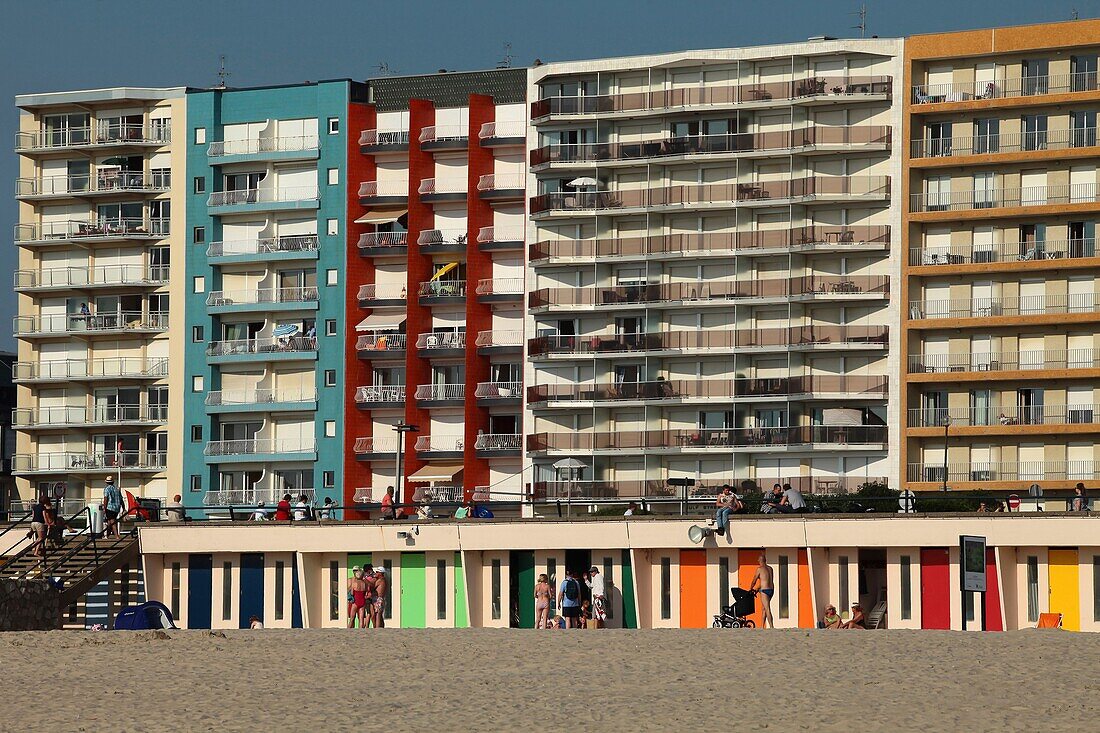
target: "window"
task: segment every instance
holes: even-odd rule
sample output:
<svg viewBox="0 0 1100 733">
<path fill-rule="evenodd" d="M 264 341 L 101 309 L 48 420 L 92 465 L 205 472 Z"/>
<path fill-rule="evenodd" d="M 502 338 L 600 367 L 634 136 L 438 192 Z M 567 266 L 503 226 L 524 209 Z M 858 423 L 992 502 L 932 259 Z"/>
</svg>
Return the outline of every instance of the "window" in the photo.
<svg viewBox="0 0 1100 733">
<path fill-rule="evenodd" d="M 662 556 L 660 564 L 660 619 L 667 620 L 671 618 L 671 558 Z"/>
<path fill-rule="evenodd" d="M 193 293 L 205 293 L 205 276 L 195 276 L 193 279 Z"/>
<path fill-rule="evenodd" d="M 203 375 L 193 375 L 192 378 L 192 392 L 204 392 L 204 379 Z"/>
<path fill-rule="evenodd" d="M 197 127 L 194 131 L 194 143 L 197 145 L 201 145 L 206 143 L 206 129 L 202 127 Z"/>
<path fill-rule="evenodd" d="M 205 177 L 200 176 L 196 176 L 193 180 L 193 190 L 195 194 L 202 194 L 206 192 L 206 181 Z"/>
<path fill-rule="evenodd" d="M 436 566 L 436 576 L 437 616 L 437 620 L 445 620 L 447 617 L 447 565 L 445 559 L 438 559 Z"/>
<path fill-rule="evenodd" d="M 324 375 L 324 383 L 326 387 L 331 387 L 336 386 L 336 370 L 325 370 Z"/>
<path fill-rule="evenodd" d="M 331 470 L 323 471 L 322 478 L 323 488 L 333 488 L 335 484 L 334 471 Z"/>
<path fill-rule="evenodd" d="M 1093 591 L 1094 621 L 1100 622 L 1100 556 L 1093 556 Z"/>
<path fill-rule="evenodd" d="M 285 574 L 286 567 L 284 561 L 276 561 L 274 571 L 274 616 L 275 620 L 284 620 L 284 615 Z"/>
<path fill-rule="evenodd" d="M 840 556 L 838 562 L 839 603 L 840 607 L 838 610 L 842 611 L 850 608 L 849 601 L 849 560 L 848 556 Z"/>
<path fill-rule="evenodd" d="M 900 557 L 900 576 L 901 608 L 900 612 L 902 620 L 912 620 L 912 564 L 911 557 L 906 555 Z"/>
<path fill-rule="evenodd" d="M 327 171 L 327 179 L 328 185 L 337 185 L 339 182 L 339 168 L 328 168 Z"/>
<path fill-rule="evenodd" d="M 149 170 L 152 187 L 158 189 L 171 189 L 171 168 L 153 168 Z"/>
<path fill-rule="evenodd" d="M 340 122 L 339 118 L 334 117 L 330 117 L 327 121 L 328 134 L 338 134 L 340 129 Z"/>
<path fill-rule="evenodd" d="M 778 562 L 778 616 L 783 619 L 788 618 L 790 614 L 789 579 L 789 556 L 780 554 Z"/>
<path fill-rule="evenodd" d="M 324 431 L 326 437 L 336 437 L 336 422 L 333 420 L 326 420 L 324 424 Z"/>
<path fill-rule="evenodd" d="M 205 227 L 201 226 L 197 226 L 193 228 L 193 244 L 201 244 L 205 243 Z"/>
<path fill-rule="evenodd" d="M 982 118 L 974 120 L 974 153 L 978 154 L 995 153 L 999 151 L 999 120 L 996 118 Z"/>
<path fill-rule="evenodd" d="M 930 176 L 925 183 L 925 188 L 926 196 L 925 207 L 927 211 L 947 211 L 950 204 L 951 194 L 950 195 L 951 181 L 950 176 Z"/>
<path fill-rule="evenodd" d="M 383 611 L 383 618 L 388 620 L 392 618 L 392 605 L 391 601 L 393 594 L 392 582 L 391 581 L 390 592 L 386 594 Z M 385 560 L 383 563 L 383 567 L 387 578 L 392 579 L 393 577 L 393 568 L 391 560 Z"/>
<path fill-rule="evenodd" d="M 328 235 L 333 236 L 338 235 L 339 231 L 338 224 L 338 220 L 334 218 L 328 218 L 327 221 L 327 228 L 326 230 Z"/>
<path fill-rule="evenodd" d="M 1088 110 L 1086 111 L 1074 111 L 1070 113 L 1071 143 L 1072 147 L 1091 147 L 1097 145 L 1096 127 L 1097 123 L 1097 115 L 1095 111 Z"/>
<path fill-rule="evenodd" d="M 719 607 L 727 605 L 728 594 L 730 587 L 730 563 L 728 557 L 719 557 L 718 564 L 718 577 L 717 581 L 718 589 Z"/>
<path fill-rule="evenodd" d="M 330 286 L 336 286 L 339 282 L 338 270 L 334 269 L 328 269 L 326 272 L 326 284 Z"/>
<path fill-rule="evenodd" d="M 333 336 L 337 335 L 337 323 L 336 319 L 326 319 L 325 324 L 325 336 Z"/>
<path fill-rule="evenodd" d="M 1047 149 L 1047 133 L 1048 121 L 1046 115 L 1023 115 L 1021 122 L 1021 127 L 1023 131 L 1023 150 L 1030 151 Z"/>
<path fill-rule="evenodd" d="M 167 236 L 170 232 L 171 204 L 170 200 L 155 200 L 149 203 L 150 217 L 150 233 L 160 236 Z"/>
<path fill-rule="evenodd" d="M 613 580 L 613 565 L 611 557 L 604 557 L 602 564 L 602 572 L 604 576 L 605 588 L 605 593 L 609 593 Z M 609 600 L 606 604 L 605 614 L 607 619 L 613 619 L 613 605 Z M 605 598 L 609 599 L 610 595 Z"/>
<path fill-rule="evenodd" d="M 1032 95 L 1046 94 L 1049 92 L 1048 63 L 1047 59 L 1022 60 L 1021 74 L 1022 78 L 1022 95 Z"/>
<path fill-rule="evenodd" d="M 190 475 L 189 484 L 191 492 L 196 493 L 202 491 L 202 483 L 200 475 Z"/>
<path fill-rule="evenodd" d="M 201 442 L 203 439 L 203 429 L 201 425 L 191 425 L 191 442 Z"/>
<path fill-rule="evenodd" d="M 200 343 L 204 341 L 204 326 L 200 325 L 192 326 L 192 343 Z"/>
<path fill-rule="evenodd" d="M 991 171 L 979 172 L 973 174 L 973 207 L 978 209 L 983 208 L 991 208 L 994 204 L 994 196 L 995 174 Z"/>
<path fill-rule="evenodd" d="M 1096 54 L 1071 56 L 1072 91 L 1090 91 L 1098 89 L 1097 76 L 1098 58 Z"/>
<path fill-rule="evenodd" d="M 501 597 L 501 561 L 498 557 L 491 560 L 491 619 L 498 620 L 502 618 Z"/>
<path fill-rule="evenodd" d="M 340 569 L 338 561 L 332 560 L 329 564 L 329 620 L 336 621 L 340 620 L 340 612 L 343 605 L 341 597 Z"/>
<path fill-rule="evenodd" d="M 1029 622 L 1037 622 L 1039 614 L 1039 599 L 1038 556 L 1028 556 L 1026 562 L 1027 617 Z"/>
<path fill-rule="evenodd" d="M 171 585 L 170 608 L 174 619 L 178 621 L 180 617 L 179 613 L 181 604 L 181 576 L 182 574 L 180 562 L 173 562 L 171 565 Z"/>
<path fill-rule="evenodd" d="M 553 618 L 556 613 L 556 591 L 557 587 L 556 578 L 556 559 L 552 558 L 547 558 L 546 571 L 550 588 L 550 604 L 548 618 Z"/>
<path fill-rule="evenodd" d="M 232 569 L 232 563 L 228 561 L 223 563 L 222 572 L 222 620 L 227 621 L 231 619 L 232 615 L 233 586 Z"/>
<path fill-rule="evenodd" d="M 951 122 L 933 122 L 927 124 L 927 155 L 931 157 L 946 156 L 951 156 L 952 130 L 952 126 Z"/>
</svg>

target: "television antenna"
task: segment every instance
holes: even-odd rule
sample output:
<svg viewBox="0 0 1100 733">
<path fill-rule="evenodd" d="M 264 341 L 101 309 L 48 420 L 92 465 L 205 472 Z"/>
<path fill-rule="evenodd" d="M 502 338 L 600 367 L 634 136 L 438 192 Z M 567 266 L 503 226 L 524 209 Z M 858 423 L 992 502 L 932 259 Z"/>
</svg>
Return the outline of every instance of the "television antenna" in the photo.
<svg viewBox="0 0 1100 733">
<path fill-rule="evenodd" d="M 497 67 L 498 69 L 503 68 L 511 68 L 513 60 L 512 45 L 510 42 L 505 42 L 503 45 L 504 54 L 502 59 L 498 62 Z"/>
<path fill-rule="evenodd" d="M 380 76 L 391 76 L 397 74 L 396 70 L 392 69 L 389 64 L 385 61 L 381 61 L 373 68 L 377 69 Z"/>
<path fill-rule="evenodd" d="M 850 14 L 858 16 L 860 22 L 852 28 L 860 30 L 860 38 L 866 38 L 867 22 L 866 24 L 867 12 L 866 4 L 861 4 L 858 10 Z"/>
<path fill-rule="evenodd" d="M 226 56 L 223 54 L 219 56 L 219 70 L 217 74 L 219 81 L 215 88 L 222 89 L 227 89 L 227 80 L 232 74 L 226 70 Z"/>
</svg>

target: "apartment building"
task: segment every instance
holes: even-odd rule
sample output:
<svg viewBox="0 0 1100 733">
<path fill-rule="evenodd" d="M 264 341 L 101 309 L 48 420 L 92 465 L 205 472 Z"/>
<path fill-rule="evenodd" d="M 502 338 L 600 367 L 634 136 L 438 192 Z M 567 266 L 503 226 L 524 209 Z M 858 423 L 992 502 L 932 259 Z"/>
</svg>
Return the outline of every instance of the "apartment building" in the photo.
<svg viewBox="0 0 1100 733">
<path fill-rule="evenodd" d="M 369 81 L 370 103 L 353 122 L 360 148 L 352 154 L 349 209 L 347 313 L 345 503 L 379 502 L 388 486 L 402 486 L 398 497 L 404 501 L 519 500 L 522 495 L 522 377 L 525 219 L 526 69 L 500 69 L 491 71 L 380 78 Z"/>
<path fill-rule="evenodd" d="M 811 39 L 807 43 L 550 64 L 531 69 L 529 305 L 527 363 L 527 444 L 535 498 L 629 498 L 673 495 L 668 478 L 695 478 L 697 496 L 724 482 L 791 482 L 804 490 L 841 491 L 896 476 L 897 417 L 890 399 L 897 307 L 891 297 L 892 281 L 900 271 L 894 243 L 901 219 L 890 182 L 901 170 L 896 147 L 902 107 L 893 87 L 901 71 L 901 41 Z"/>
<path fill-rule="evenodd" d="M 1096 60 L 1100 51 L 1100 20 L 916 36 L 906 41 L 906 85 L 909 95 L 905 125 L 905 158 L 904 373 L 902 397 L 907 423 L 903 452 L 907 487 L 917 490 L 980 489 L 1020 491 L 1035 483 L 1045 489 L 1064 489 L 1099 478 L 1096 445 L 1100 424 L 1096 387 L 1100 366 L 1100 301 L 1096 287 L 1100 269 L 1095 246 L 1096 222 L 1100 208 L 1096 122 L 1100 99 Z"/>
<path fill-rule="evenodd" d="M 182 212 L 184 153 L 173 137 L 184 129 L 185 89 L 120 88 L 22 95 L 15 99 L 21 115 L 15 145 L 20 167 L 16 188 L 19 215 L 14 237 L 19 252 L 14 284 L 19 303 L 14 325 L 19 357 L 11 372 L 19 390 L 12 422 L 18 435 L 13 467 L 21 501 L 32 501 L 37 490 L 63 491 L 65 512 L 77 511 L 89 497 L 98 500 L 105 477 L 114 476 L 120 487 L 135 494 L 163 498 L 178 484 L 180 473 L 178 437 L 183 420 L 178 388 L 182 377 L 182 356 L 168 335 L 182 326 L 182 281 L 171 262 L 183 249 L 182 231 L 172 223 L 172 211 Z"/>
<path fill-rule="evenodd" d="M 363 84 L 339 80 L 267 88 L 206 90 L 189 93 L 185 145 L 188 164 L 186 228 L 186 329 L 176 332 L 185 352 L 183 393 L 186 421 L 181 437 L 186 475 L 185 505 L 215 509 L 223 506 L 275 502 L 285 493 L 304 495 L 320 504 L 328 496 L 341 503 L 343 435 L 344 288 L 349 136 L 349 117 L 366 96 Z"/>
</svg>

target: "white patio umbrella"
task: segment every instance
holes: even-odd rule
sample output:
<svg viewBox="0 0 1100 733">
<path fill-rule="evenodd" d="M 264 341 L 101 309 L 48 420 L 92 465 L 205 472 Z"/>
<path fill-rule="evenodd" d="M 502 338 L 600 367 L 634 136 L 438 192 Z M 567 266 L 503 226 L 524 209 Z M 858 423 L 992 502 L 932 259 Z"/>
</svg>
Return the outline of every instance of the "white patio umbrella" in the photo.
<svg viewBox="0 0 1100 733">
<path fill-rule="evenodd" d="M 591 177 L 579 177 L 565 184 L 568 186 L 574 188 L 587 187 L 595 187 L 599 185 L 599 181 Z"/>
</svg>

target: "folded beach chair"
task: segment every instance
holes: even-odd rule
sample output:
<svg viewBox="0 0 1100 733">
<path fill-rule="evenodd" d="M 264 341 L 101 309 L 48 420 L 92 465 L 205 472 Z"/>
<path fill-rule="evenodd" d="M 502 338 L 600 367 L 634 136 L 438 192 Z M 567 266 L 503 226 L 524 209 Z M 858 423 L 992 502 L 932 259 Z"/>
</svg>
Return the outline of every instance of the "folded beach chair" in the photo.
<svg viewBox="0 0 1100 733">
<path fill-rule="evenodd" d="M 1062 613 L 1041 613 L 1037 623 L 1036 628 L 1061 628 L 1062 622 Z"/>
</svg>

